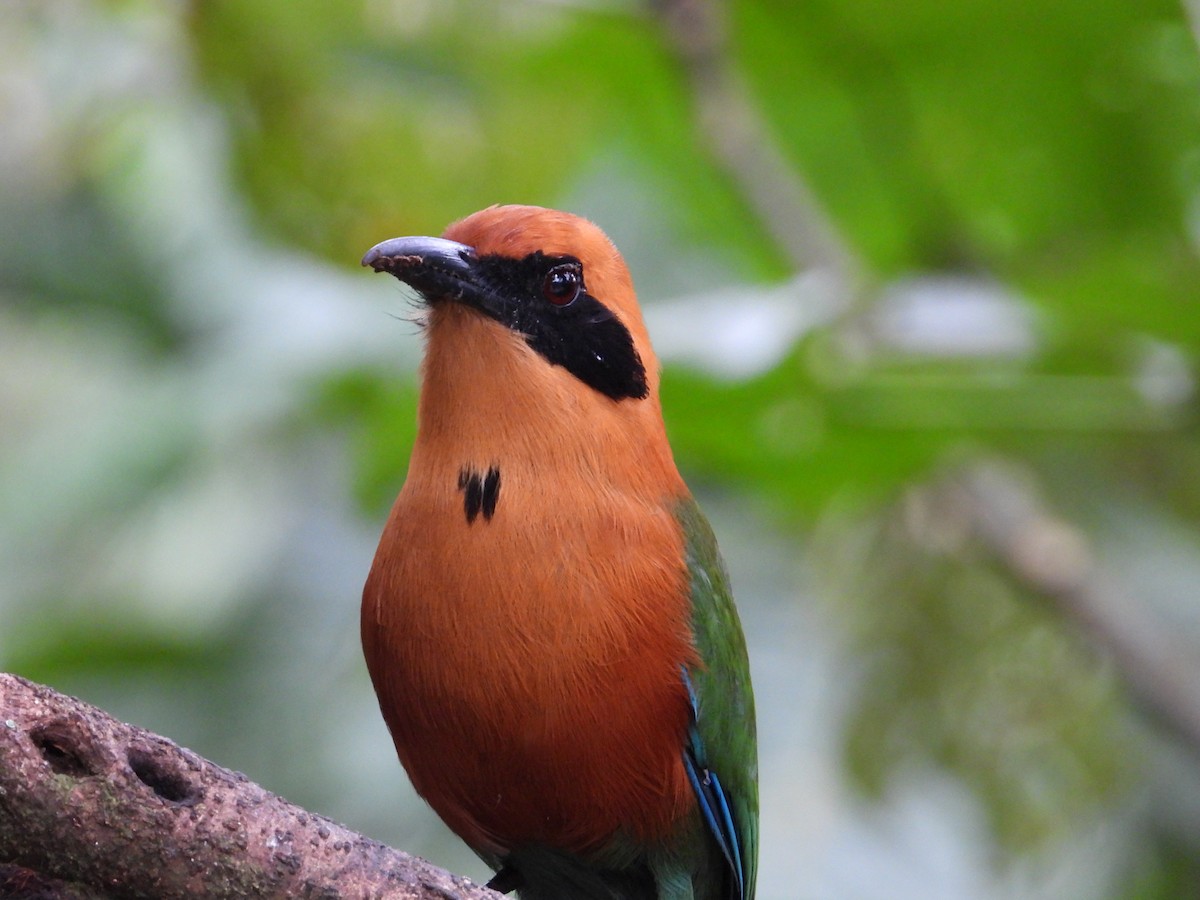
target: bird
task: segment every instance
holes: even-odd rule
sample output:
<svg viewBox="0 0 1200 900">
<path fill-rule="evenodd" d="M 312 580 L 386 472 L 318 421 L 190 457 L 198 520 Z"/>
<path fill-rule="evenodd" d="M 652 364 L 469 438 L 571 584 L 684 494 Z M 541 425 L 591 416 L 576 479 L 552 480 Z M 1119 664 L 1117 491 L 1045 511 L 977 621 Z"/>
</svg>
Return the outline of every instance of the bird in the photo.
<svg viewBox="0 0 1200 900">
<path fill-rule="evenodd" d="M 397 753 L 417 793 L 495 873 L 487 886 L 526 900 L 752 900 L 755 891 L 758 833 L 756 722 L 745 640 L 715 536 L 676 468 L 659 399 L 660 371 L 623 257 L 598 225 L 569 213 L 535 206 L 495 205 L 450 224 L 441 237 L 398 237 L 371 247 L 361 263 L 415 288 L 424 338 L 416 436 L 402 487 L 387 520 L 362 594 L 361 635 L 366 664 Z"/>
</svg>

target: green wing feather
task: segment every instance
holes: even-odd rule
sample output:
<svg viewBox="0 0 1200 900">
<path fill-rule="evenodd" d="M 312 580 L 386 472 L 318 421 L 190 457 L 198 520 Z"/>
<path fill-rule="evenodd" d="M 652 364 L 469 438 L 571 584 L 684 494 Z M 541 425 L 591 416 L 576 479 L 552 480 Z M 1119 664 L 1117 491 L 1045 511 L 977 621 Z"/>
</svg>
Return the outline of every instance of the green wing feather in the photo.
<svg viewBox="0 0 1200 900">
<path fill-rule="evenodd" d="M 711 528 L 692 497 L 681 501 L 675 514 L 683 529 L 690 583 L 694 640 L 703 665 L 689 672 L 697 703 L 697 729 L 705 754 L 707 767 L 718 776 L 731 809 L 735 833 L 742 860 L 745 900 L 754 898 L 757 863 L 758 819 L 757 752 L 754 703 L 744 636 L 732 596 L 729 579 Z"/>
</svg>

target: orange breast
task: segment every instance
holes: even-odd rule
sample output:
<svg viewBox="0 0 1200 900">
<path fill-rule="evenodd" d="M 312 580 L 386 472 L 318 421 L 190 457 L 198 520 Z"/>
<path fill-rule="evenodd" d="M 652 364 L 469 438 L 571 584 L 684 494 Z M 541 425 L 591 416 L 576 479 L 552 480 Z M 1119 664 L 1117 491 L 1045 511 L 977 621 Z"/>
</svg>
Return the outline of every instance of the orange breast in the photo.
<svg viewBox="0 0 1200 900">
<path fill-rule="evenodd" d="M 681 760 L 689 712 L 679 666 L 693 661 L 681 533 L 666 503 L 579 482 L 573 487 L 531 462 L 500 464 L 501 488 L 494 516 L 467 521 L 457 470 L 462 460 L 423 458 L 418 445 L 407 482 L 392 512 L 364 592 L 362 630 L 367 662 L 400 757 L 418 791 L 456 832 L 475 848 L 499 852 L 532 841 L 579 852 L 596 849 L 619 829 L 642 841 L 664 837 L 694 803 Z"/>
</svg>

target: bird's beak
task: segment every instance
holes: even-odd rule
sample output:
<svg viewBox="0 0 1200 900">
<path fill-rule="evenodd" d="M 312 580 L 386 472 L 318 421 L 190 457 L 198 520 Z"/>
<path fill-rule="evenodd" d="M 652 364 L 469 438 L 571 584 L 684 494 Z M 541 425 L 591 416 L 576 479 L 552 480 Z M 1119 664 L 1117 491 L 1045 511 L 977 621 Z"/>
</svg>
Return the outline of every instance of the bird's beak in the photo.
<svg viewBox="0 0 1200 900">
<path fill-rule="evenodd" d="M 387 272 L 419 291 L 428 303 L 442 299 L 463 300 L 473 292 L 477 256 L 474 247 L 441 238 L 414 236 L 393 238 L 371 248 L 362 258 L 362 265 L 371 267 L 377 272 Z"/>
</svg>

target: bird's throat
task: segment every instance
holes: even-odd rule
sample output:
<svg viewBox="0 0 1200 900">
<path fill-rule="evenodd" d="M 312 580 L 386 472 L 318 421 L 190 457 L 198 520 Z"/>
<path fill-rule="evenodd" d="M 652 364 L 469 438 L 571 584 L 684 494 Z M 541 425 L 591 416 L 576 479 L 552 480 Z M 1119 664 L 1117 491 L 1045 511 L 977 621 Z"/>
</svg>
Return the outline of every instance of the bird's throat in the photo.
<svg viewBox="0 0 1200 900">
<path fill-rule="evenodd" d="M 516 333 L 473 310 L 447 303 L 431 310 L 418 419 L 418 435 L 408 475 L 450 481 L 456 490 L 461 473 L 466 472 L 466 501 L 474 497 L 473 476 L 479 477 L 481 513 L 489 470 L 499 469 L 507 494 L 510 472 L 529 487 L 556 493 L 629 493 L 661 501 L 685 491 L 665 436 L 656 392 L 644 400 L 616 401 L 589 388 L 561 367 L 550 366 Z"/>
</svg>

